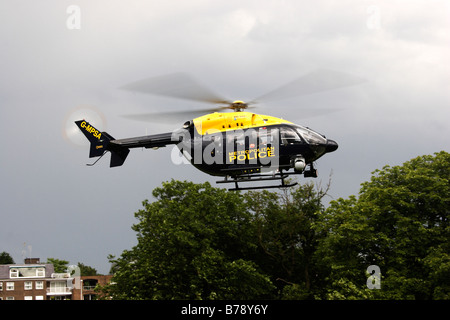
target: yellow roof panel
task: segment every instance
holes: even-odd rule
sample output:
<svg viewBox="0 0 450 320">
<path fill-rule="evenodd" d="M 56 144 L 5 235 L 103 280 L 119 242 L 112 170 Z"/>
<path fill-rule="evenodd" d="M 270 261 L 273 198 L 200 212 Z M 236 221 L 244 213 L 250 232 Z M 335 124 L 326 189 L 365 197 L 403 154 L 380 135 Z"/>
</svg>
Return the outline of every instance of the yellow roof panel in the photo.
<svg viewBox="0 0 450 320">
<path fill-rule="evenodd" d="M 270 116 L 256 114 L 249 112 L 237 112 L 221 113 L 215 112 L 217 113 L 208 114 L 194 119 L 194 125 L 198 133 L 202 135 L 232 130 L 252 128 L 253 127 L 258 127 L 266 125 L 272 125 L 286 123 L 290 124 L 293 122 Z"/>
</svg>

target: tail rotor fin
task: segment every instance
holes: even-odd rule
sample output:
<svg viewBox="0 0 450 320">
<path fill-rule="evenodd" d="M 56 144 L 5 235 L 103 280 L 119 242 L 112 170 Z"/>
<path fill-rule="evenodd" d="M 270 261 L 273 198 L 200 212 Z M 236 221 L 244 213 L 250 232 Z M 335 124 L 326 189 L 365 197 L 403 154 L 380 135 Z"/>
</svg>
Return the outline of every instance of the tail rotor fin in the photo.
<svg viewBox="0 0 450 320">
<path fill-rule="evenodd" d="M 90 158 L 103 156 L 107 151 L 111 151 L 111 156 L 110 167 L 122 166 L 127 157 L 129 152 L 128 148 L 118 146 L 109 144 L 111 141 L 115 140 L 111 135 L 106 132 L 101 132 L 84 120 L 78 120 L 80 121 L 75 121 L 75 123 L 81 131 L 90 142 L 90 149 L 89 156 Z"/>
</svg>

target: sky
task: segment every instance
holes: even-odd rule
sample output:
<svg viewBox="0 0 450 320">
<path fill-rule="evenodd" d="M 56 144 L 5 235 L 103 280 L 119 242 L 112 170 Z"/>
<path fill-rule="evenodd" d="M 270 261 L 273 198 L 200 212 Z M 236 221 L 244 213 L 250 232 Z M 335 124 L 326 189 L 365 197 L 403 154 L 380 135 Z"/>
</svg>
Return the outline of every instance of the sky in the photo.
<svg viewBox="0 0 450 320">
<path fill-rule="evenodd" d="M 109 272 L 108 254 L 117 255 L 136 244 L 136 234 L 130 228 L 136 221 L 134 214 L 146 199 L 153 200 L 151 192 L 163 182 L 175 179 L 215 184 L 215 179 L 186 164 L 176 164 L 171 161 L 172 147 L 153 150 L 133 149 L 122 167 L 109 169 L 109 159 L 103 159 L 93 167 L 88 167 L 88 143 L 75 134 L 73 121 L 80 117 L 88 120 L 99 129 L 119 138 L 166 132 L 179 128 L 186 119 L 154 123 L 134 121 L 121 116 L 127 114 L 204 108 L 210 105 L 164 97 L 132 93 L 119 89 L 124 85 L 145 78 L 185 71 L 227 99 L 249 101 L 314 70 L 325 69 L 345 73 L 365 80 L 356 85 L 298 97 L 290 97 L 261 104 L 250 111 L 284 118 L 311 128 L 338 142 L 340 148 L 318 160 L 319 179 L 299 179 L 324 185 L 331 179 L 329 200 L 358 194 L 361 183 L 370 179 L 371 172 L 386 165 L 400 165 L 414 157 L 450 149 L 450 60 L 450 2 L 443 0 L 323 0 L 315 1 L 281 0 L 238 1 L 174 0 L 155 1 L 83 0 L 5 0 L 0 2 L 0 134 L 2 138 L 0 176 L 0 252 L 7 251 L 18 264 L 26 257 L 55 258 L 92 266 L 102 273 Z M 313 117 L 304 110 L 322 108 L 340 111 Z"/>
</svg>

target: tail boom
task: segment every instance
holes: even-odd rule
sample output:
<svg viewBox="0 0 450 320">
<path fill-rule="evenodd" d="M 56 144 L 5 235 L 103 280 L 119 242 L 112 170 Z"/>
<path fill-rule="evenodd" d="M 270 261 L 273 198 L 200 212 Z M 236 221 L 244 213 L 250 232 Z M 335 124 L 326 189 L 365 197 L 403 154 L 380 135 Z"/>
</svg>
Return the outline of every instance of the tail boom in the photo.
<svg viewBox="0 0 450 320">
<path fill-rule="evenodd" d="M 91 144 L 89 155 L 90 158 L 103 156 L 107 151 L 111 151 L 111 156 L 110 167 L 122 166 L 129 153 L 131 148 L 136 148 L 140 147 L 149 148 L 156 148 L 165 147 L 166 145 L 179 143 L 180 141 L 172 138 L 172 133 L 166 133 L 137 137 L 121 139 L 116 139 L 114 138 L 106 132 L 101 132 L 84 120 L 75 121 L 75 123 Z"/>
</svg>

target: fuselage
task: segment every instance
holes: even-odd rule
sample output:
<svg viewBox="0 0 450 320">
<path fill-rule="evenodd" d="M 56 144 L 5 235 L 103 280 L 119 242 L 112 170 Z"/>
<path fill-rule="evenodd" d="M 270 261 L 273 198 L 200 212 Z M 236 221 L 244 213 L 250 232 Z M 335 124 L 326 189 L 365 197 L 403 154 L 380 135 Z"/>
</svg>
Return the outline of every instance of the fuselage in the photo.
<svg viewBox="0 0 450 320">
<path fill-rule="evenodd" d="M 262 170 L 288 170 L 292 168 L 301 171 L 305 167 L 295 165 L 297 161 L 303 161 L 305 166 L 318 159 L 326 153 L 336 150 L 338 146 L 335 141 L 327 139 L 322 135 L 310 129 L 279 118 L 247 112 L 232 112 L 230 113 L 213 113 L 192 120 L 185 123 L 184 128 L 183 141 L 177 145 L 189 161 L 198 169 L 212 175 L 223 176 L 235 176 L 246 174 L 258 173 Z"/>
<path fill-rule="evenodd" d="M 131 148 L 151 148 L 155 149 L 169 145 L 176 145 L 186 158 L 198 169 L 212 175 L 238 177 L 256 173 L 289 171 L 292 167 L 296 173 L 302 173 L 306 176 L 313 177 L 317 175 L 312 163 L 326 153 L 335 151 L 338 146 L 336 142 L 310 129 L 279 118 L 247 112 L 236 111 L 229 113 L 214 113 L 199 117 L 185 123 L 182 128 L 171 132 L 121 139 L 115 139 L 106 132 L 101 132 L 84 120 L 74 121 L 81 131 L 91 143 L 89 157 L 101 157 L 108 151 L 112 153 L 110 167 L 122 166 Z M 309 170 L 304 169 L 309 164 Z"/>
</svg>

